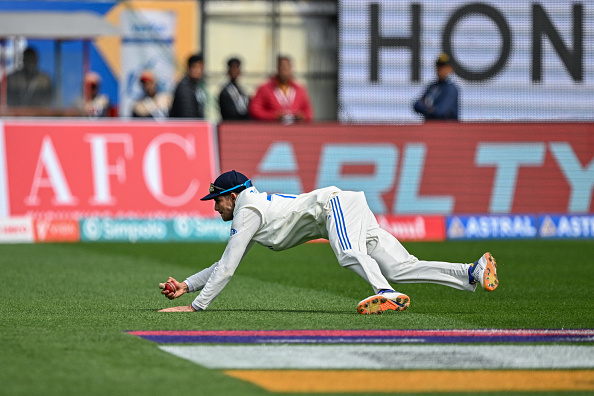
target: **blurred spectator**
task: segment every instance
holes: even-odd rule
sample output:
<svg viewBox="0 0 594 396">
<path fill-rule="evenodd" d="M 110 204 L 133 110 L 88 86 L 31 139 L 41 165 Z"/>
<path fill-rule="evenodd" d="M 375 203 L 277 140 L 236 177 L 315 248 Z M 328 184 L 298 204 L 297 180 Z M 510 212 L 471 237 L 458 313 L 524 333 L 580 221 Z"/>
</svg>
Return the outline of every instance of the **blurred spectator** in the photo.
<svg viewBox="0 0 594 396">
<path fill-rule="evenodd" d="M 83 97 L 78 99 L 75 106 L 81 111 L 81 114 L 90 118 L 95 118 L 104 117 L 108 115 L 110 104 L 108 96 L 104 94 L 99 94 L 101 83 L 101 78 L 97 73 L 90 71 L 85 74 L 84 79 Z"/>
<path fill-rule="evenodd" d="M 153 73 L 149 71 L 143 71 L 140 76 L 139 81 L 143 90 L 143 96 L 134 102 L 133 106 L 132 115 L 134 117 L 160 119 L 164 119 L 168 117 L 169 109 L 171 105 L 171 95 L 165 92 L 159 92 L 157 88 L 157 82 Z"/>
<path fill-rule="evenodd" d="M 299 85 L 293 81 L 292 64 L 291 59 L 286 56 L 279 56 L 277 62 L 277 74 L 264 84 L 259 87 L 256 94 L 250 103 L 249 108 L 250 114 L 254 119 L 261 120 L 277 120 L 286 124 L 290 124 L 296 121 L 312 121 L 313 117 L 313 112 L 307 91 L 303 86 Z"/>
<path fill-rule="evenodd" d="M 249 118 L 248 110 L 249 100 L 248 96 L 243 91 L 238 84 L 237 80 L 241 74 L 241 61 L 236 58 L 232 58 L 227 61 L 229 81 L 221 91 L 219 97 L 219 104 L 222 120 L 245 120 Z"/>
<path fill-rule="evenodd" d="M 51 78 L 45 73 L 38 70 L 38 59 L 37 52 L 32 48 L 27 48 L 23 54 L 23 68 L 14 72 L 7 76 L 7 102 L 9 106 L 23 106 L 48 107 L 52 105 L 52 85 Z"/>
<path fill-rule="evenodd" d="M 202 53 L 198 53 L 189 57 L 188 62 L 188 69 L 186 74 L 179 82 L 175 90 L 173 101 L 169 114 L 173 118 L 204 118 L 204 114 L 207 98 L 207 94 L 203 78 L 204 65 Z"/>
<path fill-rule="evenodd" d="M 458 120 L 459 116 L 459 90 L 450 75 L 453 71 L 450 61 L 450 57 L 444 53 L 439 56 L 436 62 L 437 81 L 428 86 L 422 97 L 414 103 L 414 110 L 424 116 L 426 120 Z"/>
</svg>

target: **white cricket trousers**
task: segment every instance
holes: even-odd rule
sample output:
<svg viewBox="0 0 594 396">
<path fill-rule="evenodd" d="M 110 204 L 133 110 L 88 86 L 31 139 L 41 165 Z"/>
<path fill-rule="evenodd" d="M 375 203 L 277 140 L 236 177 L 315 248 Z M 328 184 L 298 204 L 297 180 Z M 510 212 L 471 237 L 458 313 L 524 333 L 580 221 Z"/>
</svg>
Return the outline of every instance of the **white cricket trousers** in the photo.
<svg viewBox="0 0 594 396">
<path fill-rule="evenodd" d="M 364 278 L 372 287 L 376 293 L 383 289 L 393 289 L 389 282 L 400 283 L 432 283 L 452 287 L 460 290 L 475 291 L 476 284 L 469 284 L 468 271 L 470 264 L 429 261 L 423 261 L 410 254 L 393 235 L 380 228 L 368 205 L 363 192 L 342 191 L 333 196 L 325 208 L 327 212 L 326 223 L 330 244 L 341 266 L 351 269 Z"/>
</svg>

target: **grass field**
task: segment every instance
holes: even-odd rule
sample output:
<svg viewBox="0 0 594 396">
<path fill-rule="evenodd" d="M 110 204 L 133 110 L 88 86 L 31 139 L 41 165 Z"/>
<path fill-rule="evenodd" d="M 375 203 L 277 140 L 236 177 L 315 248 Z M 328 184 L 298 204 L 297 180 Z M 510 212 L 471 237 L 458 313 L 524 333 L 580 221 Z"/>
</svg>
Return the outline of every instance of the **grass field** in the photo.
<svg viewBox="0 0 594 396">
<path fill-rule="evenodd" d="M 227 287 L 206 312 L 187 314 L 157 313 L 160 308 L 191 303 L 193 294 L 171 302 L 160 295 L 156 284 L 171 275 L 181 280 L 217 260 L 224 249 L 224 244 L 50 244 L 0 245 L 0 266 L 4 285 L 0 290 L 0 395 L 256 395 L 269 393 L 256 386 L 227 376 L 220 371 L 207 369 L 159 350 L 156 344 L 128 334 L 127 330 L 306 329 L 414 329 L 547 328 L 562 329 L 594 328 L 594 284 L 593 241 L 535 241 L 493 241 L 404 244 L 411 253 L 422 259 L 458 262 L 472 262 L 488 249 L 498 259 L 500 286 L 494 293 L 468 293 L 434 285 L 399 285 L 397 289 L 408 294 L 412 302 L 409 311 L 378 316 L 363 316 L 355 313 L 356 302 L 372 293 L 370 287 L 353 272 L 340 268 L 327 244 L 307 244 L 285 252 L 275 253 L 257 246 L 248 255 Z"/>
</svg>

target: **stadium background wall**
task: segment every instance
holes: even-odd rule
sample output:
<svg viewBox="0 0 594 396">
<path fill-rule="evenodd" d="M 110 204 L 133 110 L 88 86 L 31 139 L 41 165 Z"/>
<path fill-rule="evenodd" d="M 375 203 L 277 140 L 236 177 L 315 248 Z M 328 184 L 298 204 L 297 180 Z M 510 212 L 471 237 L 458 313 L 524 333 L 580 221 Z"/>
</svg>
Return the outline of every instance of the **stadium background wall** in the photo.
<svg viewBox="0 0 594 396">
<path fill-rule="evenodd" d="M 422 240 L 512 238 L 594 238 L 593 190 L 594 186 L 594 123 L 429 123 L 422 125 L 345 125 L 334 123 L 301 124 L 288 126 L 254 123 L 222 123 L 215 134 L 213 125 L 204 121 L 160 123 L 144 122 L 102 122 L 30 120 L 0 121 L 0 242 L 107 241 L 225 241 L 228 235 L 230 224 L 221 222 L 211 203 L 199 201 L 208 185 L 220 171 L 236 169 L 251 177 L 260 191 L 296 194 L 324 186 L 335 185 L 343 189 L 363 190 L 381 226 L 402 240 Z"/>
</svg>

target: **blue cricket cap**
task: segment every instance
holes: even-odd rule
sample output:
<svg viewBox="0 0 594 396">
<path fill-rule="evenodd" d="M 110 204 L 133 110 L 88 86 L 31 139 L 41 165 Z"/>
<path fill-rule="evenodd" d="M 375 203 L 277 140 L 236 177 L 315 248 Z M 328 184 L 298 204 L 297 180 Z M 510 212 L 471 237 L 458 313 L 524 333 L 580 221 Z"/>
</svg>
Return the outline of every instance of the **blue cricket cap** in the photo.
<svg viewBox="0 0 594 396">
<path fill-rule="evenodd" d="M 209 200 L 221 195 L 232 192 L 238 193 L 252 186 L 251 180 L 241 173 L 232 170 L 221 174 L 214 182 L 210 184 L 209 194 L 200 199 L 203 200 Z"/>
</svg>

